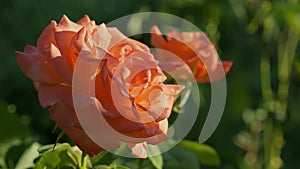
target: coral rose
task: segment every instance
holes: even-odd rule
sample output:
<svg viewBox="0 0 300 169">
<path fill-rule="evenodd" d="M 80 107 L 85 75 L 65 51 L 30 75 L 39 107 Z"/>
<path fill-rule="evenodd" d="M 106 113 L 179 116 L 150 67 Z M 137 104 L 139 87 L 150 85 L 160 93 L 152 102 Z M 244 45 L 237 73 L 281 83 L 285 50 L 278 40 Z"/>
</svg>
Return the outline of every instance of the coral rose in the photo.
<svg viewBox="0 0 300 169">
<path fill-rule="evenodd" d="M 168 61 L 166 54 L 163 50 L 170 52 L 181 58 L 190 68 L 193 72 L 197 82 L 202 83 L 217 81 L 223 78 L 230 69 L 232 65 L 232 62 L 228 61 L 223 62 L 219 61 L 219 57 L 216 51 L 214 46 L 203 32 L 184 32 L 180 33 L 174 30 L 166 34 L 166 39 L 163 37 L 161 32 L 157 26 L 153 26 L 151 29 L 151 44 L 158 48 L 162 50 L 157 50 L 155 56 L 164 60 L 169 67 L 173 60 Z M 173 69 L 177 66 L 173 64 L 172 69 Z"/>
<path fill-rule="evenodd" d="M 112 148 L 118 147 L 120 142 L 126 142 L 134 155 L 143 158 L 147 157 L 146 143 L 157 144 L 167 139 L 166 133 L 168 128 L 167 119 L 170 115 L 174 100 L 183 87 L 179 85 L 167 85 L 163 83 L 166 78 L 154 59 L 147 46 L 125 36 L 117 28 L 108 28 L 103 24 L 97 25 L 86 16 L 74 24 L 64 15 L 59 23 L 52 21 L 41 34 L 37 42 L 37 47 L 27 45 L 23 52 L 15 52 L 19 64 L 24 74 L 32 80 L 38 93 L 40 103 L 44 108 L 50 107 L 50 116 L 57 124 L 74 142 L 81 149 L 90 155 L 95 155 L 105 148 L 98 144 L 83 127 L 77 113 L 77 108 L 84 112 L 84 118 L 89 119 L 92 124 L 100 113 L 107 124 L 120 134 L 137 140 L 109 138 L 111 133 L 102 133 L 104 142 Z M 74 105 L 76 97 L 80 98 L 79 105 Z M 98 132 L 95 124 L 90 130 L 94 132 Z M 102 126 L 103 121 L 98 124 L 98 128 Z M 79 61 L 84 64 L 80 67 Z M 74 77 L 74 72 L 79 71 Z M 76 96 L 73 95 L 76 90 Z"/>
</svg>

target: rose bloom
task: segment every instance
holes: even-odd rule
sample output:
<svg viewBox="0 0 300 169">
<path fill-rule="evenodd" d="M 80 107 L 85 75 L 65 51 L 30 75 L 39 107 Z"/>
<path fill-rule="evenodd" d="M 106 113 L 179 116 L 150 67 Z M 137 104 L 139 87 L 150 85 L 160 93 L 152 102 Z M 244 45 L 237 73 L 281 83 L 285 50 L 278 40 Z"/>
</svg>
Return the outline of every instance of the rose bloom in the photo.
<svg viewBox="0 0 300 169">
<path fill-rule="evenodd" d="M 227 74 L 230 69 L 232 65 L 232 61 L 227 61 L 221 62 L 217 53 L 214 46 L 203 32 L 184 32 L 180 33 L 174 30 L 166 34 L 166 38 L 163 37 L 161 31 L 156 25 L 151 28 L 151 42 L 154 47 L 161 49 L 162 50 L 157 50 L 155 56 L 160 58 L 160 60 L 164 60 L 169 68 L 172 63 L 173 59 L 169 61 L 167 58 L 165 50 L 174 54 L 180 58 L 189 66 L 192 71 L 197 82 L 202 83 L 212 82 L 217 81 L 223 78 Z M 171 69 L 177 68 L 175 65 L 171 65 Z"/>
<path fill-rule="evenodd" d="M 58 24 L 54 20 L 47 26 L 38 39 L 36 47 L 28 45 L 25 47 L 24 52 L 15 52 L 16 58 L 24 74 L 32 80 L 38 93 L 39 101 L 43 108 L 49 107 L 51 117 L 56 123 L 74 142 L 80 149 L 92 156 L 98 153 L 104 149 L 92 139 L 84 129 L 76 113 L 76 106 L 74 106 L 74 93 L 71 92 L 76 90 L 77 98 L 83 98 L 78 102 L 83 105 L 90 105 L 85 108 L 79 110 L 84 112 L 84 117 L 92 121 L 96 119 L 99 114 L 103 116 L 106 123 L 119 133 L 127 137 L 138 138 L 136 142 L 124 139 L 117 140 L 113 137 L 109 138 L 110 133 L 102 133 L 106 144 L 111 148 L 117 148 L 121 141 L 126 142 L 132 151 L 133 155 L 143 158 L 147 157 L 146 143 L 153 144 L 157 144 L 167 139 L 166 135 L 168 127 L 167 119 L 170 115 L 174 100 L 183 87 L 179 85 L 167 85 L 163 83 L 166 79 L 162 71 L 158 66 L 153 56 L 146 45 L 132 39 L 126 37 L 116 28 L 108 28 L 103 24 L 97 25 L 86 16 L 75 23 L 71 21 L 64 15 Z M 76 65 L 80 59 L 86 63 L 85 67 L 77 67 L 81 64 Z M 97 125 L 91 126 L 93 132 L 98 132 Z M 75 78 L 74 73 L 77 70 L 82 70 Z"/>
</svg>

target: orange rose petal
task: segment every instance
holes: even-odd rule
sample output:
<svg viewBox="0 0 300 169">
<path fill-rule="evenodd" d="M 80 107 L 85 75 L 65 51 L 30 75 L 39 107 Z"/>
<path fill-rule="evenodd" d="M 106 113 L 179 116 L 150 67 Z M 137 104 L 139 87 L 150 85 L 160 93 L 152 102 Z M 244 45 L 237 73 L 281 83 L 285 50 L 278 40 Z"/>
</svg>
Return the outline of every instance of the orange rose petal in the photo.
<svg viewBox="0 0 300 169">
<path fill-rule="evenodd" d="M 135 156 L 139 158 L 147 158 L 147 150 L 146 152 L 147 146 L 145 142 L 142 143 L 134 144 L 132 144 L 128 143 L 129 148 L 132 150 L 132 154 Z"/>
<path fill-rule="evenodd" d="M 147 143 L 155 145 L 159 143 L 168 139 L 167 133 L 168 127 L 168 121 L 169 120 L 165 119 L 159 122 L 159 131 L 158 133 L 160 134 L 157 134 L 147 139 Z"/>
<path fill-rule="evenodd" d="M 85 27 L 82 27 L 84 28 L 80 29 L 78 33 L 74 35 L 71 41 L 70 46 L 71 51 L 73 51 L 73 53 L 77 56 L 79 55 L 85 44 L 85 43 L 88 39 L 87 32 Z"/>
<path fill-rule="evenodd" d="M 195 76 L 197 82 L 202 83 L 208 83 L 218 81 L 222 79 L 229 71 L 232 65 L 232 62 L 219 62 L 219 63 L 216 69 L 210 73 L 210 77 L 207 71 L 204 67 L 200 65 L 196 71 Z"/>
<path fill-rule="evenodd" d="M 225 74 L 228 72 L 231 66 L 228 62 L 223 66 L 219 60 L 218 52 L 215 49 L 214 45 L 203 32 L 184 32 L 180 33 L 175 30 L 171 31 L 166 35 L 167 41 L 164 40 L 158 27 L 154 25 L 151 29 L 151 43 L 156 47 L 170 52 L 181 58 L 194 72 L 195 77 L 198 83 L 203 83 L 217 81 L 224 77 L 222 74 L 220 69 L 224 67 Z M 155 53 L 157 58 L 161 59 L 165 62 L 159 63 L 170 72 L 175 71 L 176 67 L 173 63 L 173 69 L 171 65 L 167 65 L 168 60 L 163 57 L 167 57 L 165 53 L 159 50 Z M 211 72 L 211 80 L 209 79 L 207 71 Z"/>
<path fill-rule="evenodd" d="M 159 99 L 157 99 L 157 103 L 159 104 L 155 104 L 151 106 L 150 110 L 156 114 L 152 115 L 154 114 L 150 114 L 155 118 L 156 121 L 160 121 L 165 119 L 169 117 L 171 113 L 172 108 L 174 101 L 178 95 L 184 87 L 185 86 L 177 85 L 165 85 L 165 88 L 162 93 L 164 96 L 165 98 L 163 103 L 161 99 L 164 97 L 159 97 Z"/>
<path fill-rule="evenodd" d="M 71 107 L 69 107 L 64 103 L 60 101 L 58 102 L 57 102 L 49 109 L 51 118 L 52 119 L 60 126 L 65 127 L 75 127 L 75 126 L 79 127 L 80 125 L 75 112 L 73 108 Z"/>
<path fill-rule="evenodd" d="M 95 82 L 95 93 L 97 98 L 101 103 L 102 105 L 109 113 L 106 114 L 106 116 L 111 117 L 119 117 L 120 115 L 118 111 L 115 106 L 116 100 L 113 100 L 111 92 L 112 92 L 111 87 L 112 80 L 110 75 L 110 71 L 107 67 L 107 62 L 109 61 L 105 60 L 107 61 L 103 61 L 101 65 L 99 65 L 99 73 L 96 77 Z"/>
<path fill-rule="evenodd" d="M 224 61 L 223 60 L 222 65 L 224 69 L 225 74 L 227 74 L 230 70 L 232 66 L 233 62 L 229 61 Z"/>
<path fill-rule="evenodd" d="M 208 46 L 207 44 L 205 48 L 200 50 L 200 52 L 198 52 L 198 58 L 199 56 L 201 58 L 201 62 L 205 65 L 205 68 L 209 71 L 213 71 L 217 68 L 220 61 L 219 62 L 219 57 L 217 52 L 213 44 L 209 44 Z"/>
<path fill-rule="evenodd" d="M 119 142 L 120 140 L 118 136 L 119 133 L 115 133 L 117 132 L 111 130 L 111 126 L 107 123 L 103 115 L 105 110 L 101 107 L 99 100 L 92 96 L 86 93 L 81 91 L 77 91 L 73 97 L 77 99 L 74 100 L 74 104 L 76 104 L 76 117 L 80 118 L 80 121 L 82 125 L 84 125 L 85 132 L 97 143 L 103 147 L 107 149 L 111 149 L 115 148 L 119 146 Z M 74 95 L 74 91 L 73 89 L 73 93 Z"/>
<path fill-rule="evenodd" d="M 75 32 L 65 31 L 63 32 L 55 32 L 55 37 L 57 44 L 57 46 L 61 53 L 66 59 L 67 60 L 69 65 L 70 65 L 71 69 L 73 69 L 76 61 L 76 56 L 74 52 L 69 49 L 71 49 L 70 46 L 72 40 L 76 33 Z"/>
<path fill-rule="evenodd" d="M 42 53 L 44 52 L 48 52 L 49 44 L 51 44 L 51 43 L 55 45 L 56 45 L 56 43 L 54 33 L 54 27 L 58 24 L 54 21 L 52 21 L 44 30 L 39 37 L 37 43 L 37 47 Z"/>
<path fill-rule="evenodd" d="M 73 22 L 65 15 L 63 15 L 63 16 L 58 24 L 57 26 L 56 24 L 55 31 L 58 32 L 63 32 L 61 31 L 68 32 L 78 32 L 82 27 L 82 26 L 78 24 Z"/>
<path fill-rule="evenodd" d="M 118 29 L 114 27 L 109 27 L 111 28 L 107 28 L 107 29 L 111 36 L 110 46 L 108 48 L 109 50 L 113 50 L 114 47 L 123 40 L 127 38 L 126 36 L 121 33 Z"/>
<path fill-rule="evenodd" d="M 76 23 L 80 25 L 84 26 L 90 23 L 91 21 L 88 15 L 83 15 L 85 16 L 76 22 Z"/>
<path fill-rule="evenodd" d="M 103 49 L 96 47 L 94 53 L 90 53 L 92 52 L 87 50 L 82 52 L 78 59 L 77 65 L 80 70 L 76 76 L 76 80 L 73 85 L 77 88 L 87 93 L 95 93 L 96 96 L 106 110 L 104 113 L 108 111 L 110 113 L 104 114 L 110 117 L 119 117 L 120 115 L 114 106 L 114 103 L 111 96 L 110 83 L 111 85 L 111 73 L 107 66 L 108 64 L 111 66 L 115 65 L 117 61 L 109 55 L 105 53 Z M 98 59 L 95 53 L 98 53 L 101 57 L 105 54 L 104 59 Z"/>
<path fill-rule="evenodd" d="M 71 83 L 72 81 L 72 76 L 73 72 L 65 57 L 62 57 L 60 52 L 58 48 L 52 44 L 50 46 L 50 54 L 52 57 L 52 62 L 53 66 L 58 73 L 66 82 Z"/>
<path fill-rule="evenodd" d="M 138 41 L 131 39 L 128 38 L 120 32 L 117 28 L 113 27 L 109 28 L 107 28 L 109 32 L 112 36 L 111 42 L 109 48 L 108 48 L 111 53 L 118 53 L 112 51 L 120 51 L 120 46 L 117 45 L 121 44 L 127 44 L 133 47 L 133 49 L 148 52 L 150 51 L 147 45 L 144 44 Z"/>
<path fill-rule="evenodd" d="M 33 81 L 34 88 L 37 90 L 39 89 L 40 84 L 37 82 L 35 82 Z"/>
<path fill-rule="evenodd" d="M 106 61 L 103 61 L 92 58 L 88 55 L 91 54 L 88 51 L 80 53 L 83 54 L 79 56 L 77 60 L 76 69 L 75 73 L 76 77 L 73 78 L 72 85 L 76 90 L 80 90 L 83 92 L 91 94 L 96 92 L 96 96 L 99 89 L 100 89 L 102 93 L 103 87 L 101 81 L 102 80 L 100 74 L 104 76 L 105 76 L 106 73 L 106 77 L 103 77 L 106 81 L 107 73 L 108 75 L 107 71 L 102 67 L 106 67 Z M 104 93 L 105 95 L 106 91 L 103 91 Z"/>
<path fill-rule="evenodd" d="M 154 107 L 154 106 L 152 107 L 156 109 L 150 109 L 152 117 L 155 118 L 156 121 L 158 122 L 165 119 L 166 118 L 168 118 L 170 116 L 172 108 L 168 107 L 167 106 L 167 105 L 171 103 L 171 105 L 173 105 L 174 99 L 170 98 L 168 98 L 168 102 L 167 104 L 166 102 L 166 107 Z"/>
<path fill-rule="evenodd" d="M 61 20 L 55 27 L 55 31 L 54 33 L 57 46 L 61 53 L 67 60 L 71 67 L 73 69 L 76 59 L 76 52 L 73 51 L 74 48 L 70 47 L 70 45 L 75 45 L 73 44 L 72 43 L 73 37 L 75 36 L 82 27 L 82 26 L 71 21 L 64 15 Z"/>
<path fill-rule="evenodd" d="M 83 152 L 87 153 L 91 157 L 100 153 L 104 149 L 99 146 L 92 140 L 89 137 L 83 129 L 76 127 L 66 127 L 58 125 L 72 140 Z"/>
<path fill-rule="evenodd" d="M 74 110 L 71 109 L 61 102 L 57 102 L 54 106 L 51 107 L 50 112 L 51 117 L 56 123 L 73 141 L 81 150 L 87 153 L 91 156 L 98 154 L 99 152 L 103 150 L 103 149 L 93 142 L 85 132 L 80 126 L 75 114 Z"/>
<path fill-rule="evenodd" d="M 184 87 L 185 86 L 177 85 L 165 85 L 165 89 L 162 92 L 163 96 L 158 97 L 156 100 L 157 104 L 152 104 L 150 108 L 148 109 L 152 112 L 152 113 L 149 113 L 154 117 L 156 121 L 160 121 L 165 119 L 169 117 L 171 113 L 172 108 L 174 101 L 177 96 L 181 91 Z M 154 100 L 155 100 L 155 98 L 149 98 Z M 164 97 L 164 101 L 162 103 L 162 100 Z"/>
<path fill-rule="evenodd" d="M 62 79 L 57 73 L 53 67 L 48 61 L 44 61 L 41 54 L 40 55 L 38 51 L 35 47 L 31 46 L 26 46 L 25 48 L 25 52 L 15 52 L 16 57 L 17 61 L 21 68 L 24 74 L 30 78 L 32 80 L 36 82 L 43 83 L 55 84 L 63 82 L 62 81 Z"/>
<path fill-rule="evenodd" d="M 86 29 L 89 35 L 93 35 L 91 34 L 93 33 L 95 29 L 97 29 L 98 26 L 96 25 L 95 21 L 92 21 L 86 25 L 83 26 L 86 28 Z"/>
<path fill-rule="evenodd" d="M 155 135 L 159 130 L 159 126 L 157 122 L 153 121 L 154 122 L 143 123 L 135 122 L 130 119 L 120 116 L 121 117 L 109 118 L 111 117 L 106 117 L 107 122 L 117 131 L 129 136 L 137 138 L 146 138 Z"/>
<path fill-rule="evenodd" d="M 162 130 L 162 133 L 167 134 L 168 128 L 168 119 L 165 119 L 159 122 L 159 128 L 161 132 Z"/>
<path fill-rule="evenodd" d="M 84 27 L 87 31 L 90 36 L 96 28 L 96 26 L 95 21 L 91 21 L 88 15 L 83 15 L 85 16 L 78 21 L 76 23 Z"/>
<path fill-rule="evenodd" d="M 157 48 L 168 51 L 172 53 L 178 57 L 186 61 L 195 60 L 197 56 L 196 55 L 194 51 L 186 44 L 184 42 L 180 36 L 180 34 L 174 30 L 166 35 L 167 40 L 165 40 L 157 26 L 153 26 L 151 29 L 151 43 Z"/>
<path fill-rule="evenodd" d="M 42 107 L 45 108 L 49 106 L 53 106 L 56 103 L 61 101 L 65 104 L 70 107 L 73 107 L 72 96 L 72 90 L 71 86 L 52 85 L 46 84 L 40 84 L 38 90 L 39 101 Z"/>
<path fill-rule="evenodd" d="M 102 48 L 103 50 L 107 51 L 111 42 L 111 39 L 112 37 L 105 25 L 103 22 L 102 24 L 101 24 L 97 27 L 96 32 L 95 30 L 92 34 L 92 38 L 94 42 L 95 42 L 97 46 Z"/>
<path fill-rule="evenodd" d="M 166 92 L 171 96 L 176 96 L 186 87 L 182 85 L 172 85 L 166 84 L 165 87 L 166 87 L 168 91 Z"/>
<path fill-rule="evenodd" d="M 158 121 L 162 120 L 170 115 L 171 111 L 170 107 L 172 104 L 170 105 L 169 102 L 173 102 L 173 97 L 169 97 L 166 93 L 166 92 L 161 89 L 149 89 L 151 90 L 150 93 L 147 98 L 150 105 L 146 111 L 149 114 L 157 121 Z"/>
<path fill-rule="evenodd" d="M 156 25 L 152 27 L 150 31 L 151 35 L 151 44 L 158 48 L 159 48 L 163 47 L 166 43 L 166 41 L 162 35 L 162 34 L 158 27 Z"/>
<path fill-rule="evenodd" d="M 151 59 L 152 55 L 142 52 L 136 52 L 131 55 L 125 59 L 124 63 L 121 66 L 123 67 L 119 67 L 114 74 L 120 79 L 124 80 L 125 82 L 134 86 L 141 85 L 146 85 L 146 83 L 150 82 L 153 75 L 152 74 L 151 69 L 153 69 L 157 68 L 157 66 L 155 62 Z M 148 64 L 143 64 L 146 62 Z"/>
<path fill-rule="evenodd" d="M 121 87 L 123 86 L 118 87 L 117 83 L 112 82 L 112 91 L 113 89 L 112 98 L 113 106 L 116 108 L 114 113 L 120 114 L 121 115 L 128 119 L 133 120 L 131 121 L 142 123 L 146 123 L 150 122 L 154 120 L 152 116 L 144 109 L 137 104 L 135 103 L 138 103 L 134 98 L 125 91 L 127 90 Z M 108 105 L 111 107 L 112 107 L 112 105 Z M 113 90 L 116 89 L 117 87 L 117 90 Z"/>
<path fill-rule="evenodd" d="M 163 49 L 171 52 L 176 55 L 176 56 L 181 58 L 183 60 L 189 65 L 194 61 L 197 59 L 198 59 L 196 54 L 195 53 L 192 49 L 182 42 L 175 40 L 171 40 L 173 41 L 168 41 L 168 42 Z"/>
</svg>

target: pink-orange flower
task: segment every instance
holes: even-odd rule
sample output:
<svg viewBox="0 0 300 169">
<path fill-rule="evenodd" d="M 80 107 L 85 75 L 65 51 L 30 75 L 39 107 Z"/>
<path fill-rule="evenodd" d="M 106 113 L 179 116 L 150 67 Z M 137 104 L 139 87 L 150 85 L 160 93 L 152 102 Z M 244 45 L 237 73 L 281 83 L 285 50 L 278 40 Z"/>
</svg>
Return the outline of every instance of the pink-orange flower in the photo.
<svg viewBox="0 0 300 169">
<path fill-rule="evenodd" d="M 166 54 L 163 50 L 170 52 L 174 54 L 180 58 L 189 66 L 192 71 L 197 82 L 202 83 L 217 81 L 223 78 L 225 74 L 229 71 L 232 65 L 232 61 L 225 61 L 223 62 L 219 61 L 219 58 L 214 46 L 203 32 L 184 32 L 180 33 L 174 30 L 166 34 L 166 39 L 163 37 L 161 32 L 157 26 L 153 26 L 151 29 L 151 42 L 153 46 L 162 50 L 156 50 L 156 57 L 163 58 L 166 62 L 169 59 L 164 58 Z M 177 66 L 173 66 L 174 68 Z"/>
<path fill-rule="evenodd" d="M 117 140 L 113 138 L 104 138 L 111 147 L 118 146 L 120 141 L 126 142 L 132 150 L 133 154 L 138 157 L 147 157 L 146 148 L 146 143 L 153 144 L 157 144 L 167 138 L 166 134 L 168 127 L 167 118 L 169 117 L 174 100 L 179 92 L 182 90 L 182 86 L 176 85 L 167 85 L 163 83 L 166 78 L 162 71 L 158 66 L 147 46 L 137 41 L 127 38 L 117 28 L 108 28 L 103 24 L 97 25 L 86 16 L 75 23 L 71 21 L 64 15 L 58 24 L 54 21 L 46 27 L 38 39 L 36 47 L 28 45 L 25 47 L 24 52 L 15 52 L 18 62 L 24 74 L 32 80 L 38 92 L 40 104 L 45 108 L 50 106 L 50 113 L 51 117 L 57 124 L 78 146 L 82 150 L 90 155 L 95 155 L 104 149 L 94 142 L 89 136 L 79 121 L 74 104 L 74 93 L 71 92 L 78 89 L 80 96 L 82 105 L 89 105 L 82 111 L 85 111 L 85 116 L 93 121 L 97 117 L 89 117 L 101 113 L 108 124 L 118 132 L 128 137 L 139 138 L 139 141 Z M 86 62 L 86 67 L 79 68 L 83 72 L 79 72 L 79 76 L 73 77 L 76 70 L 77 63 L 80 59 Z M 91 130 L 97 132 L 97 127 Z M 109 133 L 102 134 L 109 137 Z M 90 89 L 93 85 L 96 89 Z"/>
</svg>

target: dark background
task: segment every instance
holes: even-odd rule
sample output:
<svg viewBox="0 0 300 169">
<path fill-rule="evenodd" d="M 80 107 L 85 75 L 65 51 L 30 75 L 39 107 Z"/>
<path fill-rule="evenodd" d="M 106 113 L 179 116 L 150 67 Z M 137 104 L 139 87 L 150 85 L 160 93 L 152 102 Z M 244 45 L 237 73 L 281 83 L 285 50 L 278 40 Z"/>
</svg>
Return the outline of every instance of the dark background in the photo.
<svg viewBox="0 0 300 169">
<path fill-rule="evenodd" d="M 41 108 L 38 102 L 37 93 L 33 87 L 31 80 L 25 77 L 18 66 L 13 52 L 17 50 L 21 52 L 26 44 L 36 45 L 36 41 L 41 32 L 52 20 L 59 21 L 64 13 L 75 22 L 86 14 L 98 24 L 107 23 L 122 16 L 138 12 L 150 11 L 155 12 L 163 12 L 176 15 L 188 20 L 207 33 L 210 39 L 215 42 L 221 59 L 233 61 L 233 66 L 227 77 L 228 92 L 226 105 L 222 120 L 213 136 L 206 142 L 217 150 L 221 157 L 221 168 L 240 168 L 245 152 L 234 144 L 234 139 L 238 133 L 246 130 L 242 117 L 244 111 L 248 109 L 257 109 L 262 103 L 260 80 L 260 66 L 261 58 L 268 54 L 271 58 L 272 66 L 277 64 L 276 53 L 276 39 L 264 40 L 263 35 L 264 27 L 258 24 L 258 29 L 254 31 L 249 30 L 249 24 L 261 8 L 261 1 L 220 0 L 216 1 L 204 0 L 143 0 L 111 0 L 107 1 L 93 0 L 54 0 L 50 1 L 42 0 L 2 0 L 0 7 L 0 94 L 1 104 L 9 104 L 13 109 L 17 108 L 16 112 L 30 129 L 31 137 L 42 144 L 49 144 L 55 141 L 57 134 L 50 133 L 54 126 L 47 111 Z M 299 166 L 300 143 L 300 113 L 299 100 L 300 92 L 299 88 L 300 80 L 299 72 L 300 52 L 298 43 L 298 48 L 290 79 L 290 87 L 288 105 L 288 118 L 283 124 L 285 143 L 282 154 L 284 162 L 284 168 L 289 169 Z M 199 118 L 199 122 L 188 137 L 195 140 L 199 133 L 203 119 Z M 290 15 L 299 15 L 294 29 L 298 29 L 297 25 L 300 21 L 300 10 L 298 5 Z M 209 84 L 200 85 L 204 95 L 209 95 Z M 272 77 L 273 81 L 272 86 L 276 91 L 276 65 Z M 205 112 L 209 105 L 201 107 L 201 111 Z M 285 24 L 283 20 L 278 19 L 279 26 Z M 7 126 L 8 130 L 13 130 L 13 127 Z M 269 54 L 265 53 L 268 48 Z M 276 2 L 271 1 L 271 5 Z"/>
</svg>

